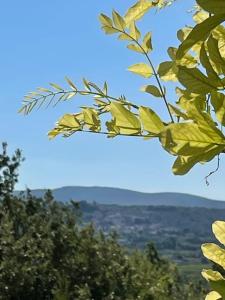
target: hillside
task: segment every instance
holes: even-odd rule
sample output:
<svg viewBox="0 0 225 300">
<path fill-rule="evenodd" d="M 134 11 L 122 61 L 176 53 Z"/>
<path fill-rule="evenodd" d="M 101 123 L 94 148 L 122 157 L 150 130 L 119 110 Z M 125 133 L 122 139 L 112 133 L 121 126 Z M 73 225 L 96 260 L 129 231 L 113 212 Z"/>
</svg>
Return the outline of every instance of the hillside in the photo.
<svg viewBox="0 0 225 300">
<path fill-rule="evenodd" d="M 211 225 L 215 220 L 225 220 L 225 209 L 191 208 L 183 207 L 161 206 L 122 206 L 114 205 L 90 204 L 86 202 L 81 202 L 80 204 L 83 215 L 83 220 L 88 223 L 92 222 L 97 228 L 102 230 L 106 233 L 113 231 L 117 232 L 121 243 L 132 249 L 136 248 L 143 249 L 149 241 L 153 241 L 156 245 L 161 254 L 175 261 L 180 264 L 194 264 L 205 263 L 201 251 L 201 243 L 214 241 Z"/>
<path fill-rule="evenodd" d="M 53 189 L 53 193 L 55 198 L 60 201 L 67 201 L 72 199 L 78 201 L 86 201 L 90 203 L 95 202 L 102 204 L 132 205 L 140 205 L 163 206 L 194 207 L 217 208 L 225 208 L 225 201 L 220 201 L 212 200 L 202 197 L 194 195 L 189 194 L 175 193 L 145 193 L 124 189 L 105 187 L 89 187 L 71 186 Z M 42 196 L 46 190 L 42 189 L 32 190 L 33 195 L 40 197 Z"/>
</svg>

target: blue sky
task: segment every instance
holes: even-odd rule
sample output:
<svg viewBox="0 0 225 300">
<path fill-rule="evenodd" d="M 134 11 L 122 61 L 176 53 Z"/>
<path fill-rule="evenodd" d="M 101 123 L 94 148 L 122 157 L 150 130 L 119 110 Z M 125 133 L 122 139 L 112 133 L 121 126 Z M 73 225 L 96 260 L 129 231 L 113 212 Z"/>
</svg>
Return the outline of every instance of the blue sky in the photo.
<svg viewBox="0 0 225 300">
<path fill-rule="evenodd" d="M 52 188 L 66 185 L 105 186 L 111 186 L 151 192 L 170 191 L 185 192 L 207 196 L 216 199 L 224 199 L 223 187 L 225 172 L 224 161 L 222 157 L 220 171 L 211 178 L 209 188 L 204 184 L 204 177 L 217 166 L 215 161 L 205 166 L 197 166 L 187 175 L 183 177 L 174 176 L 171 172 L 173 159 L 162 149 L 157 141 L 145 141 L 133 138 L 124 138 L 108 139 L 103 136 L 99 136 L 80 134 L 75 135 L 69 139 L 58 138 L 53 141 L 49 141 L 46 134 L 60 116 L 67 112 L 76 112 L 79 106 L 85 103 L 91 103 L 91 99 L 77 98 L 67 103 L 60 104 L 55 108 L 50 108 L 34 112 L 27 117 L 17 114 L 23 95 L 39 86 L 47 86 L 48 82 L 56 82 L 64 85 L 64 76 L 69 76 L 79 85 L 83 76 L 99 84 L 107 80 L 112 95 L 117 96 L 124 94 L 130 99 L 144 105 L 149 105 L 166 118 L 163 105 L 157 100 L 150 98 L 139 91 L 140 87 L 148 82 L 126 71 L 127 67 L 143 60 L 140 56 L 127 50 L 124 43 L 111 36 L 106 36 L 100 29 L 98 18 L 100 11 L 109 14 L 113 8 L 122 13 L 134 2 L 129 0 L 119 1 L 114 0 L 100 1 L 48 0 L 30 1 L 26 0 L 16 1 L 9 0 L 2 3 L 1 7 L 0 34 L 1 38 L 0 75 L 1 88 L 0 101 L 1 108 L 0 113 L 0 141 L 8 141 L 10 152 L 18 147 L 22 149 L 26 159 L 21 169 L 20 182 L 17 187 L 21 189 L 27 186 L 31 188 L 48 187 Z M 186 12 L 194 5 L 192 0 L 178 0 L 173 6 L 157 14 L 153 13 L 149 14 L 140 26 L 146 31 L 153 31 L 154 52 L 151 57 L 155 65 L 168 58 L 166 52 L 168 46 L 177 45 L 176 34 L 177 30 L 187 24 L 192 24 L 191 14 Z M 174 93 L 170 91 L 170 97 L 175 99 Z"/>
</svg>

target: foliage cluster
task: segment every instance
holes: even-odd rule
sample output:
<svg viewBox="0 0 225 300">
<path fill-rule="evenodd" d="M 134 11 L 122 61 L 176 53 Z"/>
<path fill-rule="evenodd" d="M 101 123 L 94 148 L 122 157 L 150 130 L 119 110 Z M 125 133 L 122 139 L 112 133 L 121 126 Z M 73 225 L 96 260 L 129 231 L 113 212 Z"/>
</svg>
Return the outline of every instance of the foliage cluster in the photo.
<svg viewBox="0 0 225 300">
<path fill-rule="evenodd" d="M 118 244 L 116 235 L 112 234 L 107 237 L 96 231 L 92 225 L 81 226 L 79 212 L 75 202 L 65 205 L 54 200 L 50 191 L 41 199 L 33 197 L 29 191 L 18 198 L 12 195 L 11 190 L 7 197 L 7 202 L 2 199 L 0 203 L 1 210 L 0 219 L 0 299 L 22 300 L 31 299 L 45 299 L 66 300 L 73 299 L 86 300 L 93 299 L 98 300 L 121 299 L 134 300 L 139 299 L 146 300 L 155 299 L 159 300 L 170 299 L 200 299 L 201 287 L 186 284 L 182 282 L 175 266 L 171 263 L 160 258 L 154 246 L 149 243 L 145 254 L 137 251 L 130 254 Z M 3 169 L 7 169 L 15 159 L 11 158 L 4 151 L 4 156 L 9 158 L 3 163 L 1 159 Z M 15 168 L 13 173 L 2 182 L 5 184 L 12 184 L 17 170 Z"/>
<path fill-rule="evenodd" d="M 41 106 L 47 101 L 48 105 L 52 103 L 56 104 L 60 101 L 66 101 L 77 95 L 94 97 L 94 106 L 82 106 L 80 113 L 65 114 L 57 123 L 54 129 L 49 132 L 49 137 L 53 138 L 62 133 L 66 138 L 79 131 L 105 134 L 111 138 L 120 135 L 142 137 L 146 139 L 157 138 L 165 150 L 177 158 L 173 166 L 173 173 L 181 175 L 187 173 L 195 164 L 208 162 L 225 151 L 225 138 L 220 127 L 225 125 L 224 95 L 225 83 L 224 77 L 225 65 L 225 30 L 223 24 L 225 20 L 225 8 L 223 0 L 196 0 L 197 4 L 193 18 L 196 24 L 194 27 L 186 26 L 178 31 L 177 35 L 180 42 L 179 48 L 169 47 L 168 52 L 170 60 L 159 64 L 157 70 L 152 62 L 151 55 L 153 48 L 151 31 L 142 35 L 136 23 L 149 11 L 162 6 L 163 1 L 140 0 L 130 7 L 123 17 L 116 11 L 112 11 L 112 17 L 103 14 L 99 15 L 102 28 L 106 34 L 116 34 L 120 40 L 128 42 L 127 48 L 143 56 L 146 62 L 140 62 L 129 67 L 128 70 L 145 78 L 155 81 L 155 85 L 151 83 L 142 87 L 142 91 L 164 102 L 170 120 L 163 120 L 149 107 L 142 106 L 130 101 L 123 95 L 119 97 L 111 96 L 108 91 L 108 86 L 106 82 L 102 87 L 83 78 L 84 89 L 79 89 L 69 78 L 65 78 L 71 89 L 67 90 L 55 83 L 51 83 L 51 89 L 39 88 L 36 92 L 32 92 L 25 96 L 24 102 L 20 112 L 27 114 L 31 112 L 35 106 Z M 168 93 L 161 81 L 174 81 L 179 84 L 176 90 L 178 99 L 176 103 L 168 101 Z"/>
</svg>

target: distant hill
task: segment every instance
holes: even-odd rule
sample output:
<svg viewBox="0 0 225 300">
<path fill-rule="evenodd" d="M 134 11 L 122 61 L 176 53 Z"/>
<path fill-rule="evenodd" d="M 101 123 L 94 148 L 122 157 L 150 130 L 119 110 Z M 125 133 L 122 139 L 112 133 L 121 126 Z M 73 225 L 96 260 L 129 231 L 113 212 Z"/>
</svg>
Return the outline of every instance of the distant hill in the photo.
<svg viewBox="0 0 225 300">
<path fill-rule="evenodd" d="M 52 190 L 55 198 L 60 201 L 66 202 L 72 199 L 76 201 L 86 201 L 89 203 L 96 202 L 100 204 L 105 204 L 130 205 L 140 205 L 163 206 L 190 207 L 220 208 L 225 208 L 225 201 L 212 200 L 202 197 L 194 195 L 181 193 L 146 193 L 129 190 L 125 189 L 105 187 L 89 187 L 71 186 L 63 187 Z M 46 190 L 42 189 L 32 190 L 32 194 L 38 197 L 42 197 Z"/>
</svg>

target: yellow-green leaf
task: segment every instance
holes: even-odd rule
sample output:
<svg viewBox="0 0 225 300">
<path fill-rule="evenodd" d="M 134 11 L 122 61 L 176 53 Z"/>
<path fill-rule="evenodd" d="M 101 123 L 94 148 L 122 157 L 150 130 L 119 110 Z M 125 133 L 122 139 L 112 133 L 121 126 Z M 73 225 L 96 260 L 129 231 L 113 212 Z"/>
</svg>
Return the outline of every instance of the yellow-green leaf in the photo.
<svg viewBox="0 0 225 300">
<path fill-rule="evenodd" d="M 137 41 L 140 39 L 141 34 L 136 25 L 135 22 L 131 22 L 131 24 L 129 26 L 129 32 L 130 30 L 129 34 L 131 37 Z"/>
<path fill-rule="evenodd" d="M 217 92 L 212 92 L 211 95 L 211 103 L 215 111 L 216 115 L 217 118 L 220 123 L 224 126 L 225 126 L 225 95 L 221 93 Z"/>
<path fill-rule="evenodd" d="M 102 24 L 102 26 L 113 27 L 113 23 L 111 19 L 107 16 L 103 14 L 100 14 L 99 19 Z"/>
<path fill-rule="evenodd" d="M 139 64 L 132 65 L 132 66 L 128 68 L 128 70 L 141 76 L 146 78 L 150 78 L 151 77 L 153 72 L 152 68 L 148 65 L 144 63 L 137 63 Z"/>
<path fill-rule="evenodd" d="M 121 33 L 118 37 L 119 40 L 133 41 L 131 37 L 125 33 Z"/>
<path fill-rule="evenodd" d="M 120 133 L 123 134 L 136 134 L 140 133 L 141 129 L 141 125 L 139 120 L 132 112 L 125 108 L 123 104 L 116 102 L 112 102 L 110 105 L 110 111 L 115 120 L 115 125 L 120 129 Z"/>
<path fill-rule="evenodd" d="M 211 150 L 216 146 L 219 153 L 224 149 L 225 145 L 225 139 L 217 130 L 213 130 L 210 126 L 199 126 L 193 123 L 176 123 L 178 124 L 173 123 L 165 127 L 165 129 L 161 132 L 160 136 L 160 140 L 163 146 L 169 153 L 177 155 L 186 156 L 193 156 L 200 152 L 203 156 L 205 150 L 207 152 Z M 201 159 L 198 160 L 201 161 Z"/>
<path fill-rule="evenodd" d="M 224 299 L 225 295 L 225 279 L 218 271 L 208 270 L 203 270 L 202 272 L 202 276 L 209 282 L 211 287 L 214 291 L 215 292 L 219 293 L 217 294 L 211 295 L 217 297 L 217 298 L 210 298 L 213 299 L 220 299 Z M 221 296 L 218 298 L 218 296 L 218 295 Z"/>
<path fill-rule="evenodd" d="M 218 246 L 218 245 L 211 243 L 205 243 L 207 244 L 203 244 L 201 248 L 202 248 L 203 255 L 208 259 L 224 268 L 225 268 L 225 250 Z"/>
<path fill-rule="evenodd" d="M 212 230 L 214 234 L 217 239 L 221 244 L 225 245 L 225 222 L 223 221 L 215 221 L 212 225 Z"/>
<path fill-rule="evenodd" d="M 148 12 L 151 7 L 153 7 L 152 1 L 146 0 L 139 0 L 139 1 L 135 3 L 132 7 L 130 7 L 125 15 L 125 18 L 124 18 L 127 25 L 128 27 L 131 22 L 136 21 L 140 19 Z"/>
<path fill-rule="evenodd" d="M 152 36 L 151 32 L 148 32 L 144 37 L 143 42 L 143 46 L 142 44 L 143 49 L 147 52 L 151 51 L 153 49 L 152 44 Z"/>
<path fill-rule="evenodd" d="M 112 34 L 120 32 L 118 31 L 120 30 L 107 26 L 102 26 L 102 28 L 106 34 Z"/>
<path fill-rule="evenodd" d="M 77 91 L 77 89 L 75 85 L 72 81 L 73 80 L 71 80 L 67 77 L 65 77 L 66 80 L 70 87 L 76 91 Z"/>
<path fill-rule="evenodd" d="M 141 53 L 143 54 L 143 50 L 136 44 L 130 44 L 126 47 L 129 49 L 136 52 Z"/>
<path fill-rule="evenodd" d="M 169 47 L 168 49 L 168 53 L 171 59 L 177 62 L 175 63 L 178 64 L 182 66 L 185 66 L 189 68 L 192 68 L 196 66 L 198 62 L 197 63 L 197 59 L 188 53 L 187 53 L 179 60 L 176 59 L 177 48 L 173 47 Z"/>
<path fill-rule="evenodd" d="M 178 71 L 177 67 L 175 63 L 171 61 L 166 61 L 161 63 L 158 68 L 158 73 L 161 79 L 165 81 L 177 81 L 177 71 Z"/>
<path fill-rule="evenodd" d="M 114 10 L 113 9 L 112 15 L 114 24 L 116 28 L 122 31 L 125 29 L 126 25 L 124 19 L 123 20 L 122 16 L 118 15 L 120 14 Z"/>
<path fill-rule="evenodd" d="M 63 91 L 63 88 L 59 86 L 59 85 L 54 83 L 50 83 L 51 86 L 57 90 L 62 91 Z"/>
<path fill-rule="evenodd" d="M 204 163 L 210 161 L 217 155 L 222 151 L 223 147 L 219 146 L 214 146 L 212 147 L 208 146 L 209 150 L 205 149 L 204 152 L 201 152 L 197 154 L 189 156 L 181 156 L 183 155 L 178 156 L 173 165 L 172 169 L 174 174 L 177 175 L 184 175 L 190 171 L 197 163 Z"/>
<path fill-rule="evenodd" d="M 161 132 L 164 127 L 164 125 L 163 123 L 157 114 L 152 110 L 150 108 L 141 106 L 139 109 L 139 113 L 141 121 L 143 125 L 144 130 L 157 135 Z"/>
<path fill-rule="evenodd" d="M 211 291 L 213 292 L 208 293 L 205 299 L 206 300 L 222 300 L 222 298 L 220 294 L 215 291 Z"/>
<path fill-rule="evenodd" d="M 83 112 L 84 122 L 88 127 L 89 128 L 94 131 L 100 131 L 101 127 L 100 126 L 100 122 L 98 114 L 96 110 L 91 108 L 83 108 Z"/>
<path fill-rule="evenodd" d="M 187 115 L 178 108 L 175 106 L 169 103 L 168 105 L 171 113 L 176 116 L 176 117 L 181 118 L 185 120 L 188 120 L 189 119 Z"/>
<path fill-rule="evenodd" d="M 80 127 L 80 124 L 74 115 L 70 114 L 66 114 L 57 122 L 58 126 L 68 127 L 69 128 L 75 128 Z"/>
<path fill-rule="evenodd" d="M 160 91 L 156 86 L 152 85 L 145 85 L 147 86 L 143 86 L 141 89 L 141 91 L 148 93 L 156 97 L 162 97 L 162 95 Z"/>
</svg>

